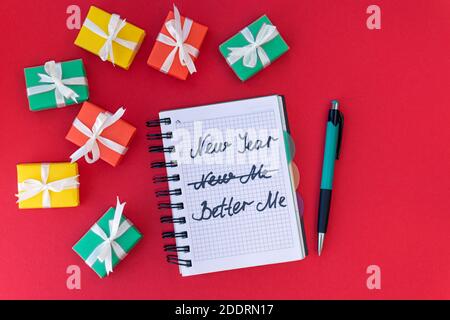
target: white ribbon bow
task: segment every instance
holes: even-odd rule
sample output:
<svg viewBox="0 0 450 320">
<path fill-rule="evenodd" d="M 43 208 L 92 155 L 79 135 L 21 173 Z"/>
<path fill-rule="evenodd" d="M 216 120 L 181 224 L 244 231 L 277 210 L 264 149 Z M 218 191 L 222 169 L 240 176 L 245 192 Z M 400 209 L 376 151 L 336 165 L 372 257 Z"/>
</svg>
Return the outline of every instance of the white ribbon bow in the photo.
<svg viewBox="0 0 450 320">
<path fill-rule="evenodd" d="M 88 18 L 84 21 L 83 25 L 91 31 L 103 38 L 107 40 L 106 41 L 99 51 L 98 54 L 102 61 L 106 61 L 109 57 L 112 63 L 115 63 L 112 43 L 114 42 L 135 52 L 137 46 L 137 42 L 126 40 L 118 37 L 118 33 L 125 27 L 126 23 L 125 19 L 120 19 L 120 16 L 116 14 L 112 14 L 108 23 L 108 29 L 106 33 L 97 25 Z"/>
<path fill-rule="evenodd" d="M 121 224 L 122 213 L 126 203 L 120 203 L 118 196 L 113 220 L 109 220 L 109 236 L 101 229 L 97 223 L 92 226 L 90 230 L 100 237 L 104 241 L 96 247 L 86 260 L 86 263 L 91 267 L 98 260 L 103 263 L 104 261 L 107 275 L 113 271 L 112 260 L 112 253 L 113 251 L 120 260 L 124 259 L 128 253 L 115 241 L 120 237 L 132 226 L 132 223 L 125 219 Z"/>
<path fill-rule="evenodd" d="M 89 138 L 86 143 L 73 153 L 70 157 L 72 163 L 76 162 L 79 159 L 84 156 L 86 161 L 91 164 L 97 161 L 100 157 L 100 151 L 98 141 L 108 148 L 122 155 L 126 154 L 127 148 L 111 140 L 101 136 L 102 132 L 116 122 L 123 116 L 125 109 L 121 107 L 117 110 L 115 114 L 111 114 L 108 112 L 99 113 L 91 130 L 76 117 L 72 125 Z"/>
<path fill-rule="evenodd" d="M 78 188 L 79 183 L 78 180 L 78 175 L 54 181 L 49 183 L 47 182 L 49 173 L 49 163 L 41 163 L 41 180 L 32 179 L 28 179 L 18 184 L 18 189 L 19 193 L 15 195 L 18 197 L 17 203 L 18 203 L 31 198 L 43 192 L 42 199 L 42 204 L 43 208 L 51 208 L 50 191 L 55 192 L 60 192 L 64 190 Z"/>
<path fill-rule="evenodd" d="M 197 72 L 191 55 L 197 57 L 199 53 L 198 49 L 189 44 L 185 43 L 185 42 L 189 35 L 193 22 L 190 18 L 185 18 L 183 28 L 181 25 L 181 19 L 180 14 L 176 6 L 174 4 L 174 18 L 165 23 L 166 28 L 171 37 L 168 36 L 160 32 L 156 40 L 167 45 L 174 47 L 165 60 L 160 70 L 165 73 L 168 73 L 173 63 L 177 50 L 179 59 L 182 66 L 186 66 L 191 74 Z"/>
<path fill-rule="evenodd" d="M 37 73 L 40 78 L 39 82 L 45 84 L 27 88 L 27 95 L 30 96 L 50 91 L 55 90 L 55 97 L 58 108 L 65 106 L 65 98 L 70 99 L 77 103 L 78 94 L 66 85 L 87 85 L 87 79 L 84 77 L 75 77 L 71 78 L 63 79 L 61 64 L 54 61 L 47 61 L 44 66 L 45 74 Z"/>
<path fill-rule="evenodd" d="M 263 68 L 270 64 L 270 60 L 267 54 L 261 46 L 267 43 L 273 39 L 279 34 L 275 26 L 264 23 L 261 27 L 255 39 L 250 31 L 247 27 L 240 31 L 244 37 L 249 43 L 248 45 L 241 47 L 233 47 L 227 48 L 230 52 L 227 58 L 228 63 L 232 65 L 242 58 L 243 58 L 243 65 L 248 68 L 252 68 L 256 67 L 258 56 L 261 61 Z"/>
</svg>

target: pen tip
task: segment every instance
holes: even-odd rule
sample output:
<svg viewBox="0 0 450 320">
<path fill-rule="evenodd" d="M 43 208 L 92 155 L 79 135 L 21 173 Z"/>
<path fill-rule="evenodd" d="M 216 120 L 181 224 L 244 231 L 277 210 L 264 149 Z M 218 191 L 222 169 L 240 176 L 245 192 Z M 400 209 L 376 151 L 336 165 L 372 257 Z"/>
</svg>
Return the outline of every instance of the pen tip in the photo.
<svg viewBox="0 0 450 320">
<path fill-rule="evenodd" d="M 323 233 L 319 233 L 318 236 L 318 255 L 321 256 L 325 234 Z"/>
</svg>

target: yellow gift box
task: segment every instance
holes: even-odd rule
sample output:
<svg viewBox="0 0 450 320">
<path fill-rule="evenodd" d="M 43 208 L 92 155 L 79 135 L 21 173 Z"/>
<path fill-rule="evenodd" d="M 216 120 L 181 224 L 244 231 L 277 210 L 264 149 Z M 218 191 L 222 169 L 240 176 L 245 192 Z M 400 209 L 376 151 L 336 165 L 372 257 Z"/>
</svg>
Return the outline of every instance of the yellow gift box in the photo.
<svg viewBox="0 0 450 320">
<path fill-rule="evenodd" d="M 76 45 L 92 53 L 101 57 L 105 61 L 107 60 L 127 70 L 128 70 L 143 41 L 145 35 L 145 31 L 125 21 L 115 14 L 111 14 L 94 6 L 91 6 L 81 29 L 75 41 Z M 110 35 L 109 30 L 113 33 L 118 29 L 121 30 L 115 35 Z M 108 45 L 108 37 L 111 39 Z M 108 50 L 112 50 L 112 54 Z"/>
<path fill-rule="evenodd" d="M 18 191 L 18 205 L 20 209 L 35 208 L 51 208 L 74 207 L 79 206 L 79 195 L 78 168 L 77 163 L 62 162 L 60 163 L 39 163 L 17 164 Z"/>
</svg>

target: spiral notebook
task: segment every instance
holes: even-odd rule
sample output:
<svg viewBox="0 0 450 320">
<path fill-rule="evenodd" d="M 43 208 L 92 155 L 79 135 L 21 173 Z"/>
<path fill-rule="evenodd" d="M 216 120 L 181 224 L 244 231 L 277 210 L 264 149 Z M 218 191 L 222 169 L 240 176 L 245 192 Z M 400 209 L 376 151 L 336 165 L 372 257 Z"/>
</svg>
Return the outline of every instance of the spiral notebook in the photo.
<svg viewBox="0 0 450 320">
<path fill-rule="evenodd" d="M 185 276 L 299 260 L 307 256 L 302 220 L 299 210 L 290 161 L 288 125 L 283 96 L 274 95 L 263 97 L 159 112 L 159 120 L 146 122 L 149 127 L 160 126 L 161 133 L 148 133 L 149 140 L 162 139 L 162 144 L 149 146 L 149 152 L 164 153 L 164 158 L 152 163 L 152 168 L 165 168 L 166 172 L 155 176 L 153 181 L 158 184 L 156 193 L 160 201 L 159 208 L 170 212 L 161 216 L 161 221 L 169 230 L 161 234 L 167 241 L 164 249 L 167 253 L 167 262 L 178 264 L 181 275 Z"/>
</svg>

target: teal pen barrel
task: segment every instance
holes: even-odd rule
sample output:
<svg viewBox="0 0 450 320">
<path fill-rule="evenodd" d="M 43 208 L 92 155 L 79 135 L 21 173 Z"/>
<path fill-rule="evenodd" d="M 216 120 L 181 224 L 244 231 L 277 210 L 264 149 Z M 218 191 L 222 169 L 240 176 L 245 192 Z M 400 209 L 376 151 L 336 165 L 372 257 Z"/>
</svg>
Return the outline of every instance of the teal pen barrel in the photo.
<svg viewBox="0 0 450 320">
<path fill-rule="evenodd" d="M 332 190 L 333 177 L 336 157 L 338 137 L 339 135 L 339 122 L 335 125 L 330 121 L 328 121 L 327 124 L 325 145 L 324 152 L 322 171 L 321 185 L 321 189 L 325 189 Z"/>
</svg>

